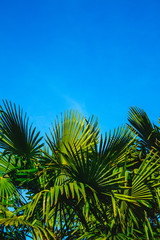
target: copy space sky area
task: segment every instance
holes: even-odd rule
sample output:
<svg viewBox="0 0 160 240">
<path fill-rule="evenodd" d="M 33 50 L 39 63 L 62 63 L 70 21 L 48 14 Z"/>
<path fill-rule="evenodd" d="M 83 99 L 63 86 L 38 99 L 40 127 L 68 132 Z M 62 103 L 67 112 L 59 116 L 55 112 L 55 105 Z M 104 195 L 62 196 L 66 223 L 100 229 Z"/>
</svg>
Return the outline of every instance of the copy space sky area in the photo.
<svg viewBox="0 0 160 240">
<path fill-rule="evenodd" d="M 144 109 L 150 118 L 156 123 L 160 115 L 160 0 L 94 0 L 90 1 L 86 0 L 18 0 L 0 0 L 0 105 L 3 99 L 10 100 L 23 107 L 24 111 L 28 113 L 30 120 L 42 133 L 47 132 L 55 118 L 68 109 L 76 109 L 87 117 L 93 114 L 98 117 L 102 132 L 111 130 L 127 122 L 127 113 L 130 106 L 137 106 Z"/>
</svg>

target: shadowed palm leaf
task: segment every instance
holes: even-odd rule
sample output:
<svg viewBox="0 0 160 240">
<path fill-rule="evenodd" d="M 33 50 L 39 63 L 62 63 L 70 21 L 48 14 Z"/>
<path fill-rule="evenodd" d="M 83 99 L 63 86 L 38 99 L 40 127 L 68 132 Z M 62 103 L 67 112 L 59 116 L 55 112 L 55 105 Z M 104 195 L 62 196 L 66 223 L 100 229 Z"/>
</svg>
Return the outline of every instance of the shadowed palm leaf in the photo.
<svg viewBox="0 0 160 240">
<path fill-rule="evenodd" d="M 32 129 L 32 125 L 31 124 L 30 128 L 28 123 L 29 119 L 27 118 L 26 113 L 23 118 L 23 111 L 19 106 L 18 111 L 16 107 L 17 106 L 11 104 L 6 101 L 5 102 L 3 101 L 4 105 L 4 109 L 1 105 L 0 116 L 0 147 L 5 150 L 5 154 L 15 155 L 19 157 L 23 158 L 23 160 L 27 160 L 35 158 L 39 153 L 39 150 L 42 145 L 38 145 L 43 137 L 38 138 L 40 133 L 39 131 L 36 135 L 35 132 L 36 128 Z"/>
<path fill-rule="evenodd" d="M 43 227 L 43 226 L 41 223 L 41 222 L 34 220 L 33 222 L 29 222 L 25 220 L 23 216 L 20 216 L 18 217 L 12 214 L 12 216 L 7 218 L 0 219 L 0 224 L 5 227 L 15 226 L 15 230 L 19 230 L 19 232 L 25 227 L 23 231 L 26 232 L 26 236 L 29 231 L 29 235 L 28 236 L 29 238 L 32 237 L 31 239 L 38 240 L 50 240 L 52 236 L 52 239 L 54 240 L 54 239 L 56 240 L 56 236 L 48 229 Z M 10 238 L 17 240 L 18 238 L 16 235 L 15 238 Z M 23 239 L 26 239 L 26 237 L 24 236 L 25 238 Z"/>
<path fill-rule="evenodd" d="M 143 143 L 146 148 L 150 149 L 153 147 L 158 148 L 159 151 L 160 149 L 160 148 L 157 144 L 158 142 L 156 141 L 160 141 L 160 128 L 155 125 L 151 123 L 147 115 L 144 110 L 137 107 L 131 107 L 129 112 L 128 115 L 128 121 L 129 121 L 131 125 L 129 125 L 130 129 L 131 129 L 141 138 Z"/>
</svg>

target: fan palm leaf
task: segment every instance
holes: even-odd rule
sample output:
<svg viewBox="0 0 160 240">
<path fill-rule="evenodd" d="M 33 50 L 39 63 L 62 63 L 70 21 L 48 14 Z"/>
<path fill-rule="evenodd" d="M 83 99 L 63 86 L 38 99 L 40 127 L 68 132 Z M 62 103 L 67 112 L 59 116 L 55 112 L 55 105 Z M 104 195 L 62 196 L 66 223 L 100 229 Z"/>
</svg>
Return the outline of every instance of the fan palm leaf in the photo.
<svg viewBox="0 0 160 240">
<path fill-rule="evenodd" d="M 51 138 L 46 134 L 47 139 L 46 140 L 46 141 L 50 148 L 53 153 L 56 154 L 58 159 L 63 163 L 66 162 L 61 154 L 62 153 L 66 153 L 66 149 L 65 145 L 68 146 L 69 144 L 73 146 L 74 145 L 76 146 L 77 150 L 80 150 L 80 146 L 83 149 L 94 145 L 94 141 L 98 141 L 98 136 L 99 132 L 98 121 L 93 118 L 95 117 L 93 117 L 88 121 L 82 116 L 75 111 L 67 111 L 67 113 L 64 113 L 64 116 L 61 116 L 61 122 L 57 121 L 55 121 L 55 126 L 52 126 L 51 137 Z"/>
<path fill-rule="evenodd" d="M 143 144 L 146 148 L 151 150 L 153 147 L 159 150 L 160 150 L 159 146 L 157 144 L 158 142 L 156 141 L 160 141 L 160 128 L 155 125 L 151 123 L 145 111 L 144 110 L 137 107 L 131 107 L 128 114 L 128 120 L 130 124 L 129 127 L 139 136 L 142 141 Z"/>
<path fill-rule="evenodd" d="M 28 161 L 31 159 L 36 158 L 39 153 L 39 150 L 42 145 L 42 144 L 38 145 L 43 137 L 39 137 L 40 132 L 39 132 L 35 134 L 35 132 L 36 128 L 32 129 L 32 124 L 29 128 L 29 118 L 28 120 L 26 113 L 23 117 L 23 111 L 24 110 L 19 107 L 17 110 L 16 106 L 11 104 L 11 101 L 9 104 L 7 101 L 3 101 L 4 107 L 1 106 L 0 115 L 0 148 L 2 148 L 7 154 L 14 155 Z"/>
<path fill-rule="evenodd" d="M 1 219 L 0 220 L 0 224 L 3 225 L 4 225 L 4 227 L 14 226 L 18 229 L 20 229 L 24 227 L 26 228 L 26 232 L 29 232 L 32 237 L 33 240 L 50 240 L 51 238 L 56 240 L 56 235 L 50 231 L 50 230 L 46 228 L 44 229 L 40 222 L 36 220 L 35 220 L 32 222 L 30 222 L 26 220 L 25 221 L 23 216 L 15 216 L 14 214 L 14 216 Z"/>
</svg>

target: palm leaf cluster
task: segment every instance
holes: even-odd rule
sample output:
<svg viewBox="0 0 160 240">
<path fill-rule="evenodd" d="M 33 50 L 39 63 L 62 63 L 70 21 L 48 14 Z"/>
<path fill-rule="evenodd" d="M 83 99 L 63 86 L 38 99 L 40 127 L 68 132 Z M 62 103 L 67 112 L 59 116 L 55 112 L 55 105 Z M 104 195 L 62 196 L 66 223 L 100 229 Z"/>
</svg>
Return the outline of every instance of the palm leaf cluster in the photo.
<svg viewBox="0 0 160 240">
<path fill-rule="evenodd" d="M 36 239 L 69 239 L 107 239 L 111 240 L 160 239 L 160 173 L 160 127 L 151 123 L 146 113 L 141 109 L 134 107 L 130 108 L 128 116 L 128 124 L 102 136 L 99 129 L 98 120 L 93 117 L 87 119 L 76 111 L 68 111 L 62 115 L 61 120 L 57 119 L 50 130 L 50 134 L 42 138 L 36 128 L 32 128 L 26 115 L 21 108 L 5 100 L 0 108 L 0 146 L 1 150 L 0 159 L 0 235 L 1 239 Z"/>
</svg>

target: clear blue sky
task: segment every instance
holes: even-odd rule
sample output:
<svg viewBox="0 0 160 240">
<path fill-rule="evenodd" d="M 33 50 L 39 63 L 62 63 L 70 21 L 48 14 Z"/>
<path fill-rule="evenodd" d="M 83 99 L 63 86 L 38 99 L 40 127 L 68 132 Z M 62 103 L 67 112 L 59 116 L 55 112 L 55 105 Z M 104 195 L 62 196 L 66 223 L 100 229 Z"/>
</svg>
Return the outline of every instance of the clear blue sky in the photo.
<svg viewBox="0 0 160 240">
<path fill-rule="evenodd" d="M 38 130 L 47 131 L 56 116 L 68 109 L 77 109 L 87 116 L 94 115 L 98 117 L 103 132 L 123 124 L 127 121 L 127 113 L 130 106 L 138 106 L 144 109 L 148 114 L 152 120 L 156 121 L 160 115 L 160 0 L 142 0 L 138 1 L 120 0 L 45 0 L 14 0 L 0 0 L 0 93 L 1 99 L 7 99 L 21 105 L 30 117 L 30 120 L 37 126 Z"/>
</svg>

